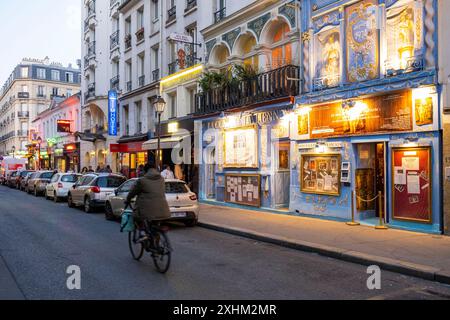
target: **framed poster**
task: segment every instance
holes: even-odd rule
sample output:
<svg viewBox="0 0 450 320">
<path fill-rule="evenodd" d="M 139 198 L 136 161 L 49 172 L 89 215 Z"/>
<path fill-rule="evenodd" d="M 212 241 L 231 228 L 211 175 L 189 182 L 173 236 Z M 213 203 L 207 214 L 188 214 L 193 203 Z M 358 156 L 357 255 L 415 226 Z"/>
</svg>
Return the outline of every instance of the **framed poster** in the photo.
<svg viewBox="0 0 450 320">
<path fill-rule="evenodd" d="M 305 154 L 301 156 L 301 169 L 300 179 L 301 191 L 305 193 L 330 195 L 331 196 L 340 196 L 341 161 L 341 156 L 338 154 Z"/>
<path fill-rule="evenodd" d="M 431 200 L 432 192 L 431 155 L 431 147 L 418 147 L 414 148 L 393 148 L 392 155 L 392 179 L 393 183 L 392 194 L 393 199 L 392 208 L 394 219 L 428 223 L 432 223 L 432 204 Z"/>
<path fill-rule="evenodd" d="M 257 174 L 225 174 L 225 202 L 239 204 L 256 207 L 261 207 L 261 176 Z"/>
<path fill-rule="evenodd" d="M 251 126 L 224 130 L 224 168 L 258 168 L 258 130 L 256 125 Z"/>
</svg>

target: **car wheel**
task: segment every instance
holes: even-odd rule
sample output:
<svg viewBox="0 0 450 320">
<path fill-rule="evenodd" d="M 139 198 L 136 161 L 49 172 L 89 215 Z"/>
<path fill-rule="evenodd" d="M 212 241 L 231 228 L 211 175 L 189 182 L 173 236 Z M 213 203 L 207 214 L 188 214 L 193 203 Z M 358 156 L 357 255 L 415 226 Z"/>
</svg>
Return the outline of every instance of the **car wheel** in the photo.
<svg viewBox="0 0 450 320">
<path fill-rule="evenodd" d="M 68 207 L 72 208 L 76 207 L 75 206 L 72 199 L 72 195 L 70 194 L 68 194 Z"/>
<path fill-rule="evenodd" d="M 53 197 L 53 201 L 56 203 L 60 202 L 59 201 L 59 199 L 56 193 L 57 192 L 54 192 Z"/>
<path fill-rule="evenodd" d="M 90 202 L 88 198 L 85 198 L 84 205 L 84 210 L 86 213 L 90 213 L 92 212 L 92 208 L 90 204 Z"/>
<path fill-rule="evenodd" d="M 45 197 L 46 200 L 50 200 L 50 197 L 48 195 L 47 189 L 44 193 Z"/>
<path fill-rule="evenodd" d="M 111 221 L 115 220 L 115 216 L 114 216 L 112 208 L 110 203 L 108 202 L 106 202 L 105 207 L 105 219 L 109 221 Z"/>
<path fill-rule="evenodd" d="M 192 219 L 190 220 L 184 221 L 185 226 L 188 227 L 194 227 L 198 224 L 198 220 L 196 219 Z"/>
</svg>

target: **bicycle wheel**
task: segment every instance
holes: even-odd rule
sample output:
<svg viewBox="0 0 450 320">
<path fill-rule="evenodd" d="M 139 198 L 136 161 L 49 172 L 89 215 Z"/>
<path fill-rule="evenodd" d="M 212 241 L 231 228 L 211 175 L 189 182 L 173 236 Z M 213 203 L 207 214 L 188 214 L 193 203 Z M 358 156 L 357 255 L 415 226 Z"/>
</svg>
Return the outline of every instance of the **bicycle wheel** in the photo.
<svg viewBox="0 0 450 320">
<path fill-rule="evenodd" d="M 144 251 L 144 247 L 142 243 L 137 243 L 137 242 L 139 238 L 139 230 L 135 230 L 137 231 L 129 232 L 129 247 L 132 257 L 137 261 L 138 261 L 142 258 Z"/>
<path fill-rule="evenodd" d="M 154 231 L 154 239 L 155 249 L 152 255 L 153 261 L 157 271 L 163 274 L 167 272 L 170 266 L 171 260 L 171 251 L 172 251 L 169 240 L 165 232 L 158 231 Z"/>
</svg>

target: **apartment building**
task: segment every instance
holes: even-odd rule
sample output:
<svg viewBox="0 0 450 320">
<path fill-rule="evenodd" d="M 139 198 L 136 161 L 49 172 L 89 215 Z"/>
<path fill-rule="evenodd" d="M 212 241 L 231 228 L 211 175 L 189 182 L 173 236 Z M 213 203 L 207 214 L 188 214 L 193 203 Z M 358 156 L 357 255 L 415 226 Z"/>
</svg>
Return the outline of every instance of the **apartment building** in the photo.
<svg viewBox="0 0 450 320">
<path fill-rule="evenodd" d="M 27 146 L 29 143 L 29 133 L 32 122 L 38 114 L 46 110 L 54 97 L 68 97 L 80 91 L 80 70 L 70 65 L 66 67 L 59 63 L 50 61 L 48 57 L 44 59 L 23 59 L 15 68 L 3 86 L 0 92 L 0 155 L 8 155 L 15 151 L 15 156 L 25 156 L 27 153 Z"/>
</svg>

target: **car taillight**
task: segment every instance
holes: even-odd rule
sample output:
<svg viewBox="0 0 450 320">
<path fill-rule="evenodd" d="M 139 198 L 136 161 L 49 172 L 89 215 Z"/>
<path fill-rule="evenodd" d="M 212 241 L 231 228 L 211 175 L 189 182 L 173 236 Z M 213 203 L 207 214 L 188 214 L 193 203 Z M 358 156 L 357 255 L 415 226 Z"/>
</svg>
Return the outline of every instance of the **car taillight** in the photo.
<svg viewBox="0 0 450 320">
<path fill-rule="evenodd" d="M 63 184 L 62 183 L 58 183 L 58 189 L 62 189 L 63 188 Z"/>
<path fill-rule="evenodd" d="M 190 200 L 195 201 L 197 200 L 197 196 L 194 194 L 195 195 L 191 195 L 190 198 L 189 196 Z"/>
<path fill-rule="evenodd" d="M 93 186 L 95 187 L 91 187 L 91 191 L 94 193 L 100 193 L 100 188 L 97 186 Z"/>
</svg>

